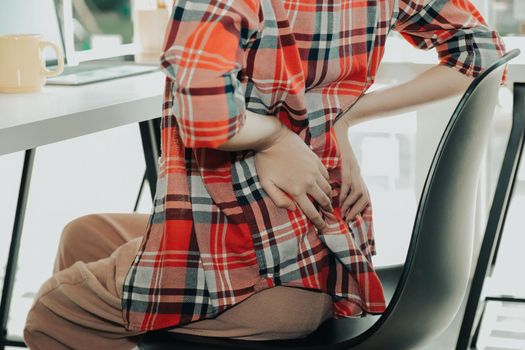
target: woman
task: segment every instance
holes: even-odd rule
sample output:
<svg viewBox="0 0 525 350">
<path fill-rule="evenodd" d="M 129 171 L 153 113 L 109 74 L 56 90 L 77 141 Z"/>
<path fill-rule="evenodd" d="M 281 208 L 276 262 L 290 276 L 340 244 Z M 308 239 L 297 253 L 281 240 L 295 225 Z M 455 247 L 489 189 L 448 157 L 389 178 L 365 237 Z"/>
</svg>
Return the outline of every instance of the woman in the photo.
<svg viewBox="0 0 525 350">
<path fill-rule="evenodd" d="M 129 214 L 105 214 L 82 217 L 64 227 L 53 276 L 41 287 L 28 316 L 23 336 L 31 349 L 132 349 L 143 332 L 164 328 L 181 333 L 260 340 L 304 337 L 329 317 L 355 317 L 384 312 L 385 306 L 382 287 L 370 261 L 375 252 L 370 199 L 346 134 L 353 124 L 463 92 L 472 80 L 505 52 L 502 41 L 468 0 L 384 0 L 372 1 L 180 0 L 175 3 L 161 59 L 162 69 L 167 74 L 162 129 L 162 153 L 153 215 Z M 397 30 L 414 46 L 424 49 L 436 48 L 440 63 L 407 83 L 368 93 L 382 56 L 388 31 Z"/>
</svg>

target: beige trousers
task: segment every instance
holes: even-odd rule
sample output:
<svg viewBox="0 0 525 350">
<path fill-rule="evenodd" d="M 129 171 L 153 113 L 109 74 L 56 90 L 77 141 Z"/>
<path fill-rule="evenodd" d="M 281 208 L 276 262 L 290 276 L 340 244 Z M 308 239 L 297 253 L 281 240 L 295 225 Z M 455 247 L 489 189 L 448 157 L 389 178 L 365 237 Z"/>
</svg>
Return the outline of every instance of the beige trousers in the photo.
<svg viewBox="0 0 525 350">
<path fill-rule="evenodd" d="M 150 216 L 146 214 L 94 214 L 78 218 L 67 224 L 62 233 L 52 275 L 40 288 L 28 314 L 24 330 L 24 339 L 29 348 L 34 350 L 75 349 L 103 349 L 120 350 L 137 349 L 136 344 L 144 332 L 129 331 L 124 326 L 121 305 L 121 295 L 124 279 L 138 250 Z M 256 340 L 300 338 L 315 330 L 326 319 L 332 317 L 332 300 L 328 294 L 297 288 L 278 286 L 257 293 L 214 318 L 198 321 L 171 329 L 169 331 L 188 334 Z"/>
</svg>

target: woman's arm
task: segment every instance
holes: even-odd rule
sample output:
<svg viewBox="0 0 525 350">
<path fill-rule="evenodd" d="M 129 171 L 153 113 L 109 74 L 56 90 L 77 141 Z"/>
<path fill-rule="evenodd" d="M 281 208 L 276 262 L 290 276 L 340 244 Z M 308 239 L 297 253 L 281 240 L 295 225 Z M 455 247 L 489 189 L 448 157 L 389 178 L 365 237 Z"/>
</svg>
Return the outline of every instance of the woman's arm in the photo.
<svg viewBox="0 0 525 350">
<path fill-rule="evenodd" d="M 474 79 L 450 67 L 438 65 L 429 69 L 418 76 L 414 79 L 398 85 L 373 91 L 365 94 L 359 100 L 348 112 L 339 119 L 337 123 L 341 122 L 349 127 L 362 122 L 401 113 L 406 111 L 413 110 L 420 105 L 452 96 L 463 93 Z"/>
<path fill-rule="evenodd" d="M 261 186 L 277 206 L 291 210 L 296 210 L 294 200 L 304 213 L 314 224 L 321 233 L 327 229 L 327 225 L 309 198 L 308 194 L 326 210 L 333 211 L 331 203 L 331 187 L 328 181 L 329 174 L 317 155 L 308 147 L 300 137 L 285 126 L 276 118 L 262 115 L 246 110 L 245 122 L 241 129 L 231 138 L 216 148 L 225 151 L 234 151 L 250 149 L 256 150 L 255 159 L 255 165 Z"/>
<path fill-rule="evenodd" d="M 504 44 L 498 33 L 490 28 L 475 6 L 468 0 L 397 0 L 390 28 L 397 32 L 415 48 L 426 50 L 435 49 L 439 60 L 439 65 L 428 70 L 409 82 L 393 87 L 368 93 L 361 98 L 351 109 L 343 122 L 351 125 L 388 114 L 412 109 L 418 105 L 455 95 L 465 90 L 470 82 L 504 54 L 505 50 Z M 506 80 L 505 73 L 502 81 Z"/>
</svg>

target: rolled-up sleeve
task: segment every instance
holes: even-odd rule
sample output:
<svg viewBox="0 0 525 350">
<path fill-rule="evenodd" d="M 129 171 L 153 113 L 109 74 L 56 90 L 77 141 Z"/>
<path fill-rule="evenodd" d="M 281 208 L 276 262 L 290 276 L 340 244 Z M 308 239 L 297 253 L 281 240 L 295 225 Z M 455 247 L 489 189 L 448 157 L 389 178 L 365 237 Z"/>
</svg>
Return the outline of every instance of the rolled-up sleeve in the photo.
<svg viewBox="0 0 525 350">
<path fill-rule="evenodd" d="M 245 119 L 245 99 L 241 83 L 237 76 L 242 67 L 244 49 L 248 41 L 259 29 L 259 0 L 177 0 L 174 5 L 171 18 L 166 33 L 163 51 L 161 55 L 161 68 L 168 78 L 171 90 L 172 102 L 172 112 L 178 125 L 179 134 L 185 146 L 191 148 L 216 148 L 234 136 L 243 126 Z"/>
<path fill-rule="evenodd" d="M 426 50 L 435 48 L 439 58 L 439 63 L 453 68 L 468 76 L 475 77 L 481 73 L 505 53 L 504 43 L 498 33 L 490 28 L 475 6 L 468 0 L 394 0 L 395 4 L 391 28 L 397 31 L 414 47 Z M 502 78 L 502 84 L 506 84 L 506 69 Z"/>
</svg>

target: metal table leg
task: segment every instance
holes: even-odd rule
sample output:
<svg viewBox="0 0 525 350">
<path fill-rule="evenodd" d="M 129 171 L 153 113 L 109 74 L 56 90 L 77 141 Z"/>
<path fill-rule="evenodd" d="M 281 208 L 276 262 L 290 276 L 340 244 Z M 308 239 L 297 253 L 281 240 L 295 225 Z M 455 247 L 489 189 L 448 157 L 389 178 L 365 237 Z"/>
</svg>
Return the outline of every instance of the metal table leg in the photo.
<svg viewBox="0 0 525 350">
<path fill-rule="evenodd" d="M 157 166 L 157 161 L 160 154 L 160 118 L 146 121 L 139 123 L 140 132 L 142 141 L 146 166 L 146 178 L 149 184 L 152 201 L 154 199 L 156 188 L 156 184 L 158 171 Z"/>
<path fill-rule="evenodd" d="M 25 150 L 24 160 L 16 210 L 10 246 L 4 280 L 0 308 L 0 328 L 1 332 L 0 339 L 0 350 L 4 350 L 6 346 L 14 346 L 25 347 L 25 344 L 21 338 L 12 339 L 8 339 L 7 334 L 7 324 L 15 279 L 23 226 L 29 191 L 33 165 L 36 149 Z"/>
<path fill-rule="evenodd" d="M 142 194 L 143 189 L 146 181 L 147 181 L 147 168 L 146 170 L 141 181 L 137 196 L 133 210 L 133 212 L 135 212 L 139 209 L 138 208 Z"/>
</svg>

